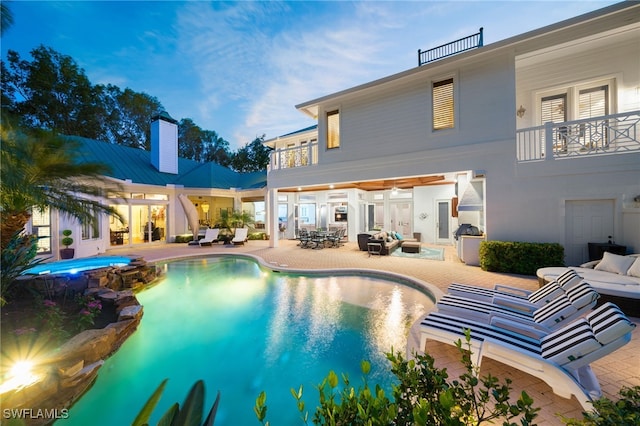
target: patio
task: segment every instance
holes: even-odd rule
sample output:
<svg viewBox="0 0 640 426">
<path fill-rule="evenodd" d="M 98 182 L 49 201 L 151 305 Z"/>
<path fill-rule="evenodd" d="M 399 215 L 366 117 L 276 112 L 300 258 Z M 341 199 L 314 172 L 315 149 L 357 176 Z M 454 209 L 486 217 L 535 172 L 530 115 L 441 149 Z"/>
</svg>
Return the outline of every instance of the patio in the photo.
<svg viewBox="0 0 640 426">
<path fill-rule="evenodd" d="M 349 242 L 339 249 L 321 250 L 311 256 L 308 250 L 300 250 L 297 240 L 280 241 L 279 248 L 268 248 L 268 241 L 250 241 L 243 246 L 214 245 L 210 247 L 188 246 L 184 244 L 172 244 L 152 246 L 147 248 L 119 248 L 111 250 L 107 254 L 134 254 L 142 256 L 149 262 L 174 258 L 221 253 L 231 254 L 246 253 L 260 257 L 267 263 L 281 268 L 304 269 L 350 269 L 359 268 L 381 270 L 412 276 L 435 286 L 444 292 L 452 282 L 491 287 L 496 283 L 517 286 L 527 289 L 536 289 L 538 285 L 536 277 L 528 277 L 494 273 L 483 271 L 478 267 L 468 266 L 457 259 L 454 247 L 445 246 L 445 261 L 436 261 L 386 256 L 368 257 L 367 253 L 360 251 L 356 242 Z M 560 424 L 556 412 L 569 417 L 581 418 L 581 407 L 575 399 L 566 399 L 555 396 L 549 387 L 541 380 L 500 363 L 487 359 L 482 364 L 481 374 L 490 373 L 501 378 L 509 377 L 512 381 L 513 395 L 525 389 L 541 410 L 537 419 L 537 424 Z M 616 400 L 621 386 L 640 386 L 640 336 L 640 327 L 636 327 L 632 342 L 591 365 L 600 383 L 604 395 Z M 427 351 L 439 361 L 438 366 L 447 368 L 451 377 L 462 373 L 459 362 L 459 355 L 454 347 L 436 342 L 427 342 Z M 410 343 L 417 347 L 417 333 L 411 332 Z M 640 324 L 640 318 L 631 318 L 636 324 Z"/>
</svg>

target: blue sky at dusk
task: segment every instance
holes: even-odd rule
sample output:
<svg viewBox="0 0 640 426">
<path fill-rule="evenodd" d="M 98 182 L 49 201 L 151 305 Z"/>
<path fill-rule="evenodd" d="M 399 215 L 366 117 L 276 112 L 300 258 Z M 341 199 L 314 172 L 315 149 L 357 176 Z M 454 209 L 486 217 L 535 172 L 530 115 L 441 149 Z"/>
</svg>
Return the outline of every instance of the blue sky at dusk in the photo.
<svg viewBox="0 0 640 426">
<path fill-rule="evenodd" d="M 155 96 L 175 119 L 190 118 L 203 129 L 214 130 L 235 149 L 264 134 L 268 139 L 315 124 L 314 120 L 297 111 L 295 105 L 417 66 L 417 50 L 430 48 L 476 32 L 483 26 L 485 45 L 609 5 L 616 1 L 528 1 L 406 1 L 393 2 L 377 1 L 351 2 L 335 1 L 259 2 L 153 1 L 12 1 L 7 3 L 13 14 L 14 24 L 2 36 L 2 59 L 6 60 L 7 49 L 17 50 L 23 59 L 31 59 L 29 52 L 42 44 L 74 59 L 93 83 L 110 84 Z"/>
</svg>

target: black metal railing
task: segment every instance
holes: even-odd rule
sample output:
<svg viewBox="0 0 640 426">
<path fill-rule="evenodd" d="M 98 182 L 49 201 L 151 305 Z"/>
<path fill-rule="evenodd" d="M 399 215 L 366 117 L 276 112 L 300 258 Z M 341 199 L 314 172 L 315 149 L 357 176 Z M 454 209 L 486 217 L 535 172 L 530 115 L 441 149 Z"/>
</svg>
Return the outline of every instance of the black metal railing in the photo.
<svg viewBox="0 0 640 426">
<path fill-rule="evenodd" d="M 418 52 L 418 66 L 446 57 L 451 56 L 464 51 L 469 50 L 483 46 L 483 28 L 480 28 L 478 33 L 457 40 L 431 49 L 423 51 L 419 49 Z"/>
</svg>

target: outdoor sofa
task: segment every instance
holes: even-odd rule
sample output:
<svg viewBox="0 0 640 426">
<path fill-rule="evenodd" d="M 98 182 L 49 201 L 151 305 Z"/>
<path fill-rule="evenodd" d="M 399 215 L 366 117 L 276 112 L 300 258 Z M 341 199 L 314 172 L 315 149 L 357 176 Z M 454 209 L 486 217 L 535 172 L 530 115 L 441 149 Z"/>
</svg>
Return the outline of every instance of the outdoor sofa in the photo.
<svg viewBox="0 0 640 426">
<path fill-rule="evenodd" d="M 615 303 L 629 316 L 640 317 L 640 254 L 633 254 L 624 256 L 606 252 L 601 260 L 588 262 L 577 267 L 569 267 L 594 288 L 600 295 L 600 303 L 609 301 Z M 537 276 L 541 286 L 562 274 L 568 268 L 564 267 L 549 267 L 537 269 Z"/>
<path fill-rule="evenodd" d="M 403 242 L 417 242 L 418 238 L 405 238 L 397 232 L 391 231 L 381 231 L 371 234 L 359 234 L 358 237 L 359 247 L 361 251 L 367 251 L 367 247 L 368 243 L 376 243 L 381 244 L 380 255 L 388 255 L 400 247 L 401 247 Z"/>
</svg>

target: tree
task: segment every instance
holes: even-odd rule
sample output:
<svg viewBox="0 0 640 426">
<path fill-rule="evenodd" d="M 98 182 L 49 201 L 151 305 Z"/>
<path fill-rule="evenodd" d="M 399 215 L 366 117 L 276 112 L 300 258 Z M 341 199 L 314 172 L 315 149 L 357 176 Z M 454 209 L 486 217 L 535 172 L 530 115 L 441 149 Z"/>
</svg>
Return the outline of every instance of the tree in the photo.
<svg viewBox="0 0 640 426">
<path fill-rule="evenodd" d="M 203 141 L 205 146 L 204 155 L 204 161 L 211 161 L 226 167 L 230 167 L 231 160 L 233 155 L 229 150 L 229 142 L 222 138 L 214 131 L 204 130 L 203 133 Z"/>
<path fill-rule="evenodd" d="M 0 130 L 1 142 L 0 203 L 0 228 L 1 250 L 5 249 L 14 235 L 24 228 L 30 217 L 32 209 L 42 210 L 49 207 L 76 218 L 82 223 L 95 223 L 98 214 L 103 213 L 114 215 L 124 222 L 125 218 L 112 208 L 101 203 L 96 197 L 102 196 L 106 190 L 116 191 L 120 189 L 104 177 L 109 168 L 101 163 L 83 161 L 78 144 L 71 139 L 57 135 L 51 131 L 36 129 L 23 130 L 9 123 L 7 117 L 3 115 Z"/>
<path fill-rule="evenodd" d="M 117 86 L 110 84 L 106 86 L 99 86 L 101 92 L 103 109 L 106 113 L 101 117 L 105 140 L 120 145 L 150 150 L 150 119 L 156 112 L 164 109 L 162 105 L 158 99 L 145 93 L 140 93 L 127 88 L 123 91 Z"/>
<path fill-rule="evenodd" d="M 6 2 L 0 3 L 0 12 L 1 18 L 0 29 L 2 35 L 9 27 L 13 25 L 14 19 L 13 21 L 13 16 Z"/>
<path fill-rule="evenodd" d="M 197 161 L 202 161 L 204 148 L 202 134 L 203 133 L 202 129 L 198 126 L 189 118 L 183 118 L 178 124 L 178 154 L 180 157 L 187 158 Z"/>
<path fill-rule="evenodd" d="M 253 172 L 266 170 L 270 160 L 270 155 L 271 149 L 267 147 L 263 144 L 266 135 L 263 135 L 255 139 L 250 143 L 239 149 L 232 159 L 230 165 L 233 170 L 240 172 Z"/>
<path fill-rule="evenodd" d="M 62 134 L 98 139 L 104 134 L 100 118 L 105 114 L 100 101 L 101 89 L 93 86 L 83 71 L 71 57 L 59 53 L 48 47 L 41 46 L 31 51 L 33 61 L 29 62 L 21 59 L 19 54 L 12 50 L 7 51 L 8 65 L 3 64 L 2 83 L 3 98 L 9 99 L 8 111 L 20 117 L 22 124 L 27 127 L 47 129 Z"/>
</svg>

